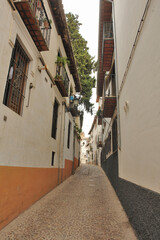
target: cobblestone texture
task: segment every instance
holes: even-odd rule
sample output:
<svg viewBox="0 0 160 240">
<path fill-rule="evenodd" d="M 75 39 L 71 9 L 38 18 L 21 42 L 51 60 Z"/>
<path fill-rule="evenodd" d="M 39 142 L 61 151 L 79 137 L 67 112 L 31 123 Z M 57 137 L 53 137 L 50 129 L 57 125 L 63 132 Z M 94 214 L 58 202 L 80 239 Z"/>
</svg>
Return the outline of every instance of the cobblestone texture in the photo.
<svg viewBox="0 0 160 240">
<path fill-rule="evenodd" d="M 103 171 L 103 170 L 98 167 L 89 165 L 85 165 L 78 168 L 75 175 L 71 177 L 32 206 L 7 226 L 0 232 L 0 240 L 135 240 L 137 239 L 131 227 L 124 211 L 115 193 Z"/>
<path fill-rule="evenodd" d="M 160 240 L 160 195 L 156 193 L 149 190 L 143 188 L 127 181 L 120 179 L 119 178 L 118 183 L 117 194 L 125 210 L 132 225 L 136 232 L 136 234 L 139 240 Z"/>
</svg>

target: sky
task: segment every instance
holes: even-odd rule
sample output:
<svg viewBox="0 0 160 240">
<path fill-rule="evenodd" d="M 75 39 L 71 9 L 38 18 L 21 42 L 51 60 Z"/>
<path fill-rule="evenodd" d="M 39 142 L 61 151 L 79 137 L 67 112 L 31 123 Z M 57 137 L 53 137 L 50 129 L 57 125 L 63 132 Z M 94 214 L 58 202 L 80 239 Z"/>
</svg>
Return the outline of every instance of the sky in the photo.
<svg viewBox="0 0 160 240">
<path fill-rule="evenodd" d="M 99 0 L 79 0 L 81 1 L 73 0 L 62 0 L 64 8 L 65 13 L 72 12 L 70 13 L 77 14 L 79 17 L 79 22 L 83 24 L 80 28 L 80 32 L 83 37 L 88 43 L 89 52 L 91 56 L 95 56 L 95 61 L 97 61 L 98 51 L 98 32 L 99 12 Z M 88 115 L 85 111 L 82 130 L 84 131 L 85 135 L 86 136 L 87 136 L 92 124 L 94 116 L 89 114 Z M 93 89 L 92 95 L 91 102 L 95 104 L 95 108 L 94 113 L 95 113 L 97 109 L 96 98 L 96 89 Z"/>
</svg>

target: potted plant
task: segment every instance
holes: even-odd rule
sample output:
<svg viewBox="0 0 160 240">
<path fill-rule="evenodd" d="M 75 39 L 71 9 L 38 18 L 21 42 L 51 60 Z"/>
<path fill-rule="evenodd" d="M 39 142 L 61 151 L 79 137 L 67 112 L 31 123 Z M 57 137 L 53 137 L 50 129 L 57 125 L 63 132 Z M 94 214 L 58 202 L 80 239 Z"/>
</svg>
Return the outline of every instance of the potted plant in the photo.
<svg viewBox="0 0 160 240">
<path fill-rule="evenodd" d="M 37 9 L 40 11 L 42 8 L 42 4 L 41 0 L 38 0 L 37 3 Z"/>
<path fill-rule="evenodd" d="M 63 79 L 63 77 L 61 75 L 57 74 L 54 78 L 55 81 L 62 81 Z"/>
<path fill-rule="evenodd" d="M 49 24 L 53 23 L 52 22 L 51 18 L 49 21 L 47 18 L 44 18 L 43 20 L 44 26 L 47 30 L 49 28 Z"/>
<path fill-rule="evenodd" d="M 97 114 L 98 118 L 102 118 L 102 110 L 100 108 L 97 112 Z"/>
<path fill-rule="evenodd" d="M 57 64 L 57 66 L 61 67 L 67 65 L 65 64 L 69 64 L 69 59 L 68 61 L 67 57 L 63 57 L 57 56 L 57 59 L 55 63 Z"/>
</svg>

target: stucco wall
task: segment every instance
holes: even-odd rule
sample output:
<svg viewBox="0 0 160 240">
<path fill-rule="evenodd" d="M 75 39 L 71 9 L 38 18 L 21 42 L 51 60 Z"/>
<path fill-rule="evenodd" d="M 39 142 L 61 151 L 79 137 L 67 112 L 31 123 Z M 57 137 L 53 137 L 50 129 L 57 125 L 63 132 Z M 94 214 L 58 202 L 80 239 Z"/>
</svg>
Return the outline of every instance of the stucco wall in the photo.
<svg viewBox="0 0 160 240">
<path fill-rule="evenodd" d="M 60 36 L 58 36 L 48 5 L 47 1 L 44 1 L 46 9 L 49 19 L 52 19 L 52 30 L 51 34 L 50 47 L 48 52 L 39 53 L 24 24 L 17 11 L 12 11 L 8 1 L 2 0 L 0 8 L 1 12 L 0 17 L 0 28 L 3 33 L 0 39 L 1 48 L 0 49 L 0 62 L 1 66 L 0 77 L 0 143 L 0 187 L 1 191 L 0 204 L 0 228 L 4 226 L 33 203 L 61 182 L 71 175 L 72 171 L 73 151 L 73 119 L 70 113 L 66 112 L 64 119 L 64 104 L 61 103 L 65 100 L 61 95 L 56 86 L 54 86 L 45 70 L 38 72 L 38 66 L 43 66 L 38 58 L 42 55 L 53 77 L 56 73 L 55 63 L 59 47 L 64 57 L 65 53 Z M 3 100 L 9 66 L 12 52 L 17 37 L 30 59 L 26 89 L 22 117 L 3 104 Z M 51 136 L 53 109 L 55 98 L 59 104 L 56 140 Z M 67 129 L 69 118 L 72 123 L 70 139 L 70 149 L 66 149 L 66 140 L 68 133 L 63 131 Z M 31 90 L 29 105 L 28 107 L 29 93 L 29 85 L 32 82 L 34 87 Z M 66 67 L 68 75 L 74 87 L 73 79 L 69 71 L 68 67 Z M 51 165 L 52 157 L 52 152 L 55 152 L 54 166 Z M 4 116 L 7 118 L 4 122 Z M 64 128 L 64 120 L 66 124 Z"/>
<path fill-rule="evenodd" d="M 40 60 L 38 59 L 40 55 L 31 38 L 17 11 L 12 11 L 8 2 L 3 0 L 1 5 L 8 14 L 1 15 L 1 26 L 5 30 L 0 41 L 2 47 L 0 51 L 1 70 L 0 75 L 1 80 L 0 85 L 0 110 L 1 114 L 0 127 L 0 141 L 1 165 L 23 166 L 38 167 L 50 167 L 51 161 L 52 151 L 55 151 L 55 166 L 58 167 L 58 160 L 60 153 L 59 144 L 62 128 L 61 129 L 62 113 L 62 101 L 64 100 L 61 96 L 56 86 L 54 86 L 44 70 L 40 73 L 38 70 L 38 66 L 42 66 Z M 22 117 L 15 113 L 9 108 L 2 104 L 10 60 L 12 52 L 12 48 L 9 42 L 10 40 L 14 44 L 17 36 L 25 50 L 30 58 L 27 83 Z M 64 56 L 65 53 L 60 36 L 58 35 L 46 0 L 45 2 L 46 9 L 50 20 L 52 18 L 52 30 L 51 34 L 50 47 L 49 51 L 41 53 L 52 75 L 55 76 L 56 67 L 55 62 L 59 48 Z M 53 107 L 55 99 L 56 98 L 59 104 L 57 135 L 56 140 L 51 137 Z M 31 91 L 29 106 L 27 108 L 29 95 L 29 85 L 31 81 L 34 87 Z M 66 67 L 67 73 L 71 80 L 73 86 L 74 86 L 73 79 L 69 71 L 68 67 Z M 66 158 L 71 159 L 72 153 L 68 151 Z M 7 121 L 3 122 L 3 116 L 7 116 Z M 4 28 L 4 21 L 6 23 Z M 73 135 L 71 135 L 72 140 Z"/>
<path fill-rule="evenodd" d="M 124 0 L 118 1 L 120 0 L 114 0 L 115 12 L 115 18 L 116 38 L 117 43 L 118 59 L 118 75 L 119 85 L 120 87 L 123 78 L 128 60 L 132 49 L 139 25 L 141 19 L 144 11 L 147 0 L 140 0 L 142 1 L 136 0 Z"/>
<path fill-rule="evenodd" d="M 121 138 L 122 144 L 119 153 L 119 175 L 120 177 L 157 192 L 160 192 L 160 177 L 159 179 L 160 167 L 159 159 L 160 153 L 160 140 L 159 142 L 160 130 L 159 124 L 160 120 L 159 106 L 160 86 L 159 84 L 160 74 L 159 68 L 160 64 L 160 35 L 158 31 L 160 18 L 160 4 L 159 0 L 153 0 L 150 5 L 138 42 L 126 79 L 125 83 L 120 96 L 120 112 L 121 134 Z M 118 53 L 118 60 L 119 70 L 118 74 L 119 82 L 121 82 L 123 69 L 125 69 L 127 56 L 129 56 L 131 49 L 129 38 L 133 40 L 135 36 L 138 25 L 138 20 L 140 23 L 140 17 L 143 13 L 146 1 L 123 1 L 119 4 L 115 0 L 117 11 L 116 19 L 118 32 L 117 33 Z M 124 111 L 124 102 L 128 100 L 129 108 L 127 112 Z M 132 9 L 133 14 L 126 9 L 126 4 L 128 4 L 129 9 Z M 136 2 L 136 11 L 134 11 L 135 7 Z M 124 29 L 126 29 L 126 33 L 124 33 Z M 135 31 L 133 35 L 132 29 Z M 131 20 L 132 26 L 130 23 Z"/>
</svg>

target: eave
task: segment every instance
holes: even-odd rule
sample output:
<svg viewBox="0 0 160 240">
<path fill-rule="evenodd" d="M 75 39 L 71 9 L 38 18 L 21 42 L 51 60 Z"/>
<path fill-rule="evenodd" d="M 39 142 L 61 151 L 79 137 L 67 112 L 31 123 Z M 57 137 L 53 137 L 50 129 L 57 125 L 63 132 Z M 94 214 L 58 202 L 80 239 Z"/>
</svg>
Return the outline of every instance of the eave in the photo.
<svg viewBox="0 0 160 240">
<path fill-rule="evenodd" d="M 99 34 L 98 51 L 98 65 L 97 82 L 97 99 L 100 97 L 102 97 L 103 88 L 103 84 L 105 75 L 105 72 L 109 70 L 111 63 L 112 60 L 110 59 L 113 57 L 108 55 L 108 58 L 106 62 L 103 62 L 102 50 L 103 46 L 103 26 L 104 22 L 108 22 L 112 20 L 112 3 L 105 0 L 100 0 L 100 4 L 99 21 Z M 110 47 L 110 55 L 114 54 L 113 53 L 113 47 Z M 103 66 L 105 66 L 104 63 L 106 64 L 106 68 Z M 107 47 L 107 43 L 106 41 L 106 45 Z M 109 58 L 109 62 L 108 64 L 108 60 Z M 112 42 L 111 44 L 113 45 Z"/>
</svg>

